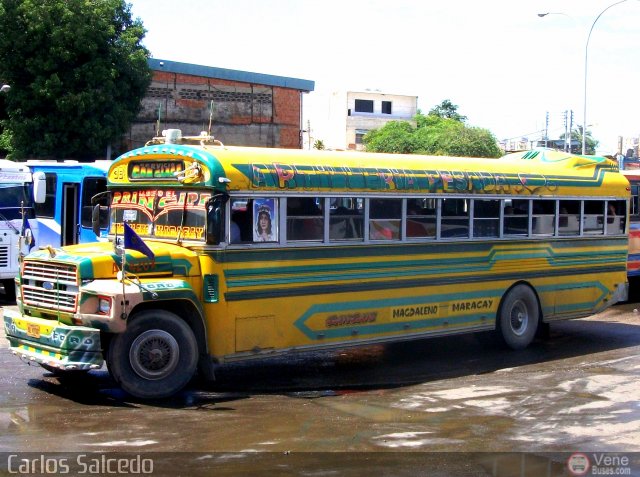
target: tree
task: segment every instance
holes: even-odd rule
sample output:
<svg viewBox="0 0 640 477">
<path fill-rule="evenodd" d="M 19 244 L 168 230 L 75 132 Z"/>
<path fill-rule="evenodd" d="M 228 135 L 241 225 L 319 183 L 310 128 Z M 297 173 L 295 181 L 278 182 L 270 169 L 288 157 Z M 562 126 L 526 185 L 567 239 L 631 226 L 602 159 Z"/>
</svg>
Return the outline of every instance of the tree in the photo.
<svg viewBox="0 0 640 477">
<path fill-rule="evenodd" d="M 594 155 L 596 151 L 597 146 L 599 145 L 599 141 L 595 140 L 592 136 L 591 131 L 586 130 L 585 141 L 585 154 L 590 155 Z M 582 133 L 583 129 L 581 125 L 577 125 L 577 130 L 572 130 L 571 133 L 572 142 L 576 141 L 580 144 L 582 144 Z M 559 139 L 564 139 L 566 134 L 562 134 Z M 581 152 L 581 146 L 580 149 Z"/>
<path fill-rule="evenodd" d="M 444 99 L 441 103 L 442 104 L 434 106 L 429 112 L 429 115 L 439 117 L 445 119 L 452 119 L 461 122 L 465 122 L 468 117 L 461 115 L 457 112 L 458 106 L 453 104 L 449 99 Z"/>
<path fill-rule="evenodd" d="M 6 96 L 6 110 L 8 118 L 2 124 L 10 133 L 15 156 L 92 158 L 104 151 L 109 144 L 118 141 L 136 115 L 151 79 L 151 72 L 147 63 L 149 51 L 141 45 L 145 32 L 141 20 L 132 20 L 130 6 L 122 0 L 0 0 L 0 80 L 11 85 L 11 91 Z"/>
<path fill-rule="evenodd" d="M 367 151 L 394 153 L 413 153 L 433 155 L 443 155 L 473 157 L 499 157 L 503 154 L 498 146 L 496 139 L 488 130 L 480 128 L 467 126 L 460 118 L 464 117 L 449 109 L 449 113 L 454 112 L 455 119 L 435 114 L 424 115 L 420 112 L 414 117 L 415 127 L 407 121 L 393 121 L 389 122 L 379 129 L 370 131 L 363 139 Z"/>
</svg>

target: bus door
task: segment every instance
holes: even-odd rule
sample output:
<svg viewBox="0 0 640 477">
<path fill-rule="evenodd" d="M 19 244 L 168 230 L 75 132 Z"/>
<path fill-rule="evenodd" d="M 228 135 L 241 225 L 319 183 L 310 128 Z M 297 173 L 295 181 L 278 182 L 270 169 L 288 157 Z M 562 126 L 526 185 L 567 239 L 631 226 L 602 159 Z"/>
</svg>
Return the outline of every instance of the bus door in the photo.
<svg viewBox="0 0 640 477">
<path fill-rule="evenodd" d="M 70 245 L 78 243 L 79 226 L 78 222 L 79 212 L 79 184 L 75 183 L 64 183 L 62 193 L 61 228 L 61 238 L 62 246 Z"/>
</svg>

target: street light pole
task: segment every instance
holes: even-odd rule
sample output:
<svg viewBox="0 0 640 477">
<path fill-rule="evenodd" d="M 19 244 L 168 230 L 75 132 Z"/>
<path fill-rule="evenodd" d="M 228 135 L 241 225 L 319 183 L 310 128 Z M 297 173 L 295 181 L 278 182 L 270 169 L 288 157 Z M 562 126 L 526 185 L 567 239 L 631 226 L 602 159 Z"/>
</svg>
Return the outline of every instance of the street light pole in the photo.
<svg viewBox="0 0 640 477">
<path fill-rule="evenodd" d="M 583 110 L 582 137 L 582 155 L 586 155 L 586 142 L 587 108 L 587 83 L 588 61 L 588 48 L 591 35 L 597 21 L 607 10 L 619 4 L 626 2 L 628 0 L 621 0 L 614 3 L 605 8 L 595 19 L 592 24 L 588 34 L 585 46 L 584 69 L 584 87 Z"/>
</svg>

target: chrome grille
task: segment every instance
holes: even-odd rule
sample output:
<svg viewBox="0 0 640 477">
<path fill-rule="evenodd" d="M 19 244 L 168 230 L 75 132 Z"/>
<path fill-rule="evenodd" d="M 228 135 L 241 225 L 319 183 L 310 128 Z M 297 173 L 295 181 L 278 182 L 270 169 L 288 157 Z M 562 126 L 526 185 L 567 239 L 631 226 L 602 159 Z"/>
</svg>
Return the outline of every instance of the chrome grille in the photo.
<svg viewBox="0 0 640 477">
<path fill-rule="evenodd" d="M 0 267 L 7 267 L 9 262 L 9 247 L 7 246 L 1 246 L 0 249 Z"/>
<path fill-rule="evenodd" d="M 42 262 L 25 260 L 22 275 L 22 295 L 24 304 L 48 309 L 55 311 L 75 312 L 78 292 L 78 282 L 77 269 L 75 265 L 62 264 L 53 262 Z"/>
</svg>

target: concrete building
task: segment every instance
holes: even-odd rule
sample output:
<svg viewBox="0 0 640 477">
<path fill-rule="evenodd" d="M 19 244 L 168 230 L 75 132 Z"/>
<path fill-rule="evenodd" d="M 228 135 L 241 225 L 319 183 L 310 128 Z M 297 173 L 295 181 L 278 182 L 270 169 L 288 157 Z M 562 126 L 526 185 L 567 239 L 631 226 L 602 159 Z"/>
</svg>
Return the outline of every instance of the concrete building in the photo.
<svg viewBox="0 0 640 477">
<path fill-rule="evenodd" d="M 152 82 L 142 103 L 142 108 L 127 137 L 122 148 L 129 149 L 139 147 L 163 129 L 181 129 L 184 135 L 195 135 L 208 130 L 211 115 L 212 127 L 210 133 L 225 144 L 266 147 L 301 148 L 302 95 L 314 90 L 313 81 L 155 59 L 149 59 L 149 65 L 153 72 Z"/>
<path fill-rule="evenodd" d="M 395 120 L 412 121 L 417 112 L 417 96 L 412 96 L 384 93 L 377 91 L 342 91 L 334 92 L 320 104 L 317 100 L 313 115 L 305 126 L 311 128 L 311 133 L 305 137 L 305 147 L 313 147 L 314 140 L 322 140 L 326 149 L 339 149 L 360 150 L 364 148 L 362 141 L 363 136 L 371 130 L 380 128 L 390 121 Z"/>
</svg>

